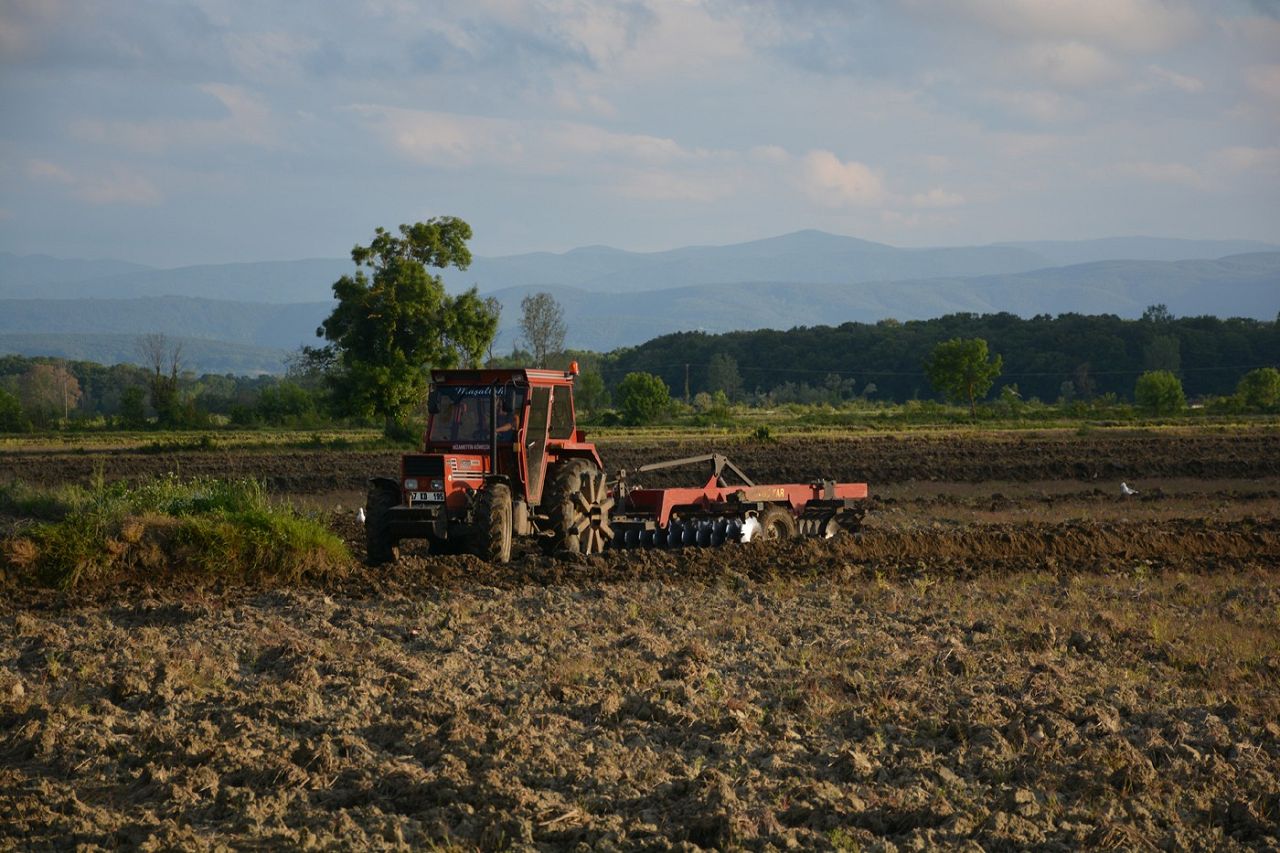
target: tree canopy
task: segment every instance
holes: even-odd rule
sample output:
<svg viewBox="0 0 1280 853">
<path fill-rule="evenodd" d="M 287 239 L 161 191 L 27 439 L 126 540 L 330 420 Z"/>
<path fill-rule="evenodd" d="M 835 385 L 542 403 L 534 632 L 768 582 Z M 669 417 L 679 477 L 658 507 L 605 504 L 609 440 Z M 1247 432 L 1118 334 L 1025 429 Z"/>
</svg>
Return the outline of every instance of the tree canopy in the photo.
<svg viewBox="0 0 1280 853">
<path fill-rule="evenodd" d="M 341 278 L 332 286 L 338 304 L 316 333 L 329 341 L 334 363 L 330 378 L 338 408 L 352 415 L 380 415 L 388 425 L 405 419 L 425 397 L 431 367 L 473 366 L 478 364 L 497 331 L 498 318 L 492 304 L 479 297 L 475 287 L 457 296 L 448 295 L 439 276 L 428 273 L 426 267 L 467 269 L 472 259 L 466 244 L 473 234 L 467 222 L 450 216 L 399 227 L 400 237 L 378 227 L 369 246 L 355 246 L 351 254 L 356 265 L 369 268 Z"/>
<path fill-rule="evenodd" d="M 1003 362 L 1001 356 L 996 355 L 993 360 L 988 360 L 988 343 L 982 339 L 967 339 L 955 338 L 936 345 L 925 365 L 932 386 L 953 402 L 968 401 L 972 414 L 976 415 L 976 400 L 986 396 L 995 380 L 1000 374 Z"/>
<path fill-rule="evenodd" d="M 668 386 L 658 377 L 644 372 L 637 372 L 626 375 L 620 384 L 618 390 L 618 402 L 624 419 L 628 424 L 641 425 L 655 421 L 670 406 L 670 392 Z"/>
<path fill-rule="evenodd" d="M 1237 393 L 1245 404 L 1251 408 L 1267 410 L 1274 408 L 1280 403 L 1280 370 L 1268 366 L 1251 371 L 1242 377 L 1237 386 Z"/>
<path fill-rule="evenodd" d="M 1136 403 L 1150 414 L 1159 415 L 1173 414 L 1186 408 L 1186 400 L 1181 382 L 1172 372 L 1162 370 L 1146 372 L 1136 380 L 1134 396 Z"/>
</svg>

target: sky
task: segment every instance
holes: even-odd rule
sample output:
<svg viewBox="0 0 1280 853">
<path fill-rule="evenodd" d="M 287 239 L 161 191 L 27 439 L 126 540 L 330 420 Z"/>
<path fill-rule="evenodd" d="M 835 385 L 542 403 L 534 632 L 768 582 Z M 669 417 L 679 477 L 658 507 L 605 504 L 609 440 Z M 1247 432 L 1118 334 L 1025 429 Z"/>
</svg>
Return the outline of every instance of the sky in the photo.
<svg viewBox="0 0 1280 853">
<path fill-rule="evenodd" d="M 1280 241 L 1280 0 L 741 0 L 534 0 L 271 2 L 143 0 L 0 0 L 0 252 L 124 260 L 159 266 L 343 256 L 382 227 L 449 214 L 472 224 L 474 253 L 489 256 L 602 244 L 637 251 L 737 242 L 811 228 L 909 247 L 1135 235 Z"/>
</svg>

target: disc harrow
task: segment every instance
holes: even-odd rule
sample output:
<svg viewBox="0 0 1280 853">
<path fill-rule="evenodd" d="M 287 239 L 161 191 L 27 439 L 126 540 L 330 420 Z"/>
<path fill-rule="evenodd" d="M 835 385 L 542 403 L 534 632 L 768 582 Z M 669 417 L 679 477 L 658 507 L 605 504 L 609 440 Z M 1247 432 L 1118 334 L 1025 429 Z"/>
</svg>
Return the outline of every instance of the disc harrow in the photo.
<svg viewBox="0 0 1280 853">
<path fill-rule="evenodd" d="M 711 454 L 643 465 L 636 474 L 711 462 L 711 476 L 701 488 L 646 488 L 631 483 L 627 472 L 621 472 L 612 492 L 614 513 L 608 522 L 614 534 L 609 546 L 614 549 L 709 547 L 794 536 L 830 538 L 841 532 L 854 532 L 860 527 L 867 490 L 866 484 L 818 480 L 804 484 L 756 484 L 724 455 Z M 738 482 L 729 484 L 727 474 Z"/>
</svg>

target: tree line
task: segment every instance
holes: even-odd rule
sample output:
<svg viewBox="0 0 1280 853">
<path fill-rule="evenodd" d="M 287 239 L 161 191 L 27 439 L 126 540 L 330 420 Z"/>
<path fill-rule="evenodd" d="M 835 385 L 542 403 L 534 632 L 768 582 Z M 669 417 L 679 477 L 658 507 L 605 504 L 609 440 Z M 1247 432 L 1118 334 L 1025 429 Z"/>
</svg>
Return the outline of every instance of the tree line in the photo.
<svg viewBox="0 0 1280 853">
<path fill-rule="evenodd" d="M 613 390 L 628 373 L 643 372 L 659 376 L 678 397 L 723 391 L 732 399 L 768 402 L 838 402 L 856 398 L 889 402 L 934 398 L 939 392 L 930 381 L 926 366 L 938 344 L 954 339 L 980 339 L 1001 358 L 1000 384 L 1016 386 L 1020 398 L 1046 401 L 1090 399 L 1110 394 L 1121 400 L 1133 399 L 1136 379 L 1146 372 L 1166 371 L 1178 377 L 1188 398 L 1230 395 L 1243 375 L 1257 368 L 1280 364 L 1280 323 L 1237 318 L 1174 317 L 1162 306 L 1151 306 L 1138 321 L 1108 315 L 1041 315 L 1027 319 L 1006 313 L 989 315 L 957 314 L 922 321 L 863 323 L 712 334 L 700 332 L 674 333 L 606 355 L 599 364 L 606 386 Z"/>
</svg>

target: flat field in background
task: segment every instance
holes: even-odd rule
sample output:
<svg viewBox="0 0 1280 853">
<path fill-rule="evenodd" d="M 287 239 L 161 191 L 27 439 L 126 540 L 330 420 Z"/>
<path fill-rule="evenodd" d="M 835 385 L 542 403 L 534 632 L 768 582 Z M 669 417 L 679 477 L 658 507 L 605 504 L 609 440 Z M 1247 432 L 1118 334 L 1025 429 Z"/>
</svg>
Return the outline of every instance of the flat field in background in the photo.
<svg viewBox="0 0 1280 853">
<path fill-rule="evenodd" d="M 406 548 L 398 564 L 317 586 L 239 588 L 152 577 L 66 594 L 7 587 L 0 608 L 0 837 L 12 844 L 254 844 L 659 847 L 677 845 L 851 849 L 893 845 L 1266 847 L 1280 844 L 1280 434 L 1270 424 L 1190 427 L 784 432 L 771 441 L 736 432 L 600 434 L 609 471 L 712 450 L 726 453 L 758 481 L 807 481 L 818 476 L 869 482 L 873 498 L 861 536 L 704 550 L 626 552 L 566 561 L 523 547 L 508 568 Z M 312 508 L 360 554 L 363 538 L 354 518 L 367 476 L 395 472 L 399 453 L 370 433 L 132 436 L 0 446 L 0 483 L 17 479 L 49 485 L 177 474 L 261 478 L 275 497 Z M 28 519 L 0 516 L 0 534 L 22 530 Z"/>
</svg>

